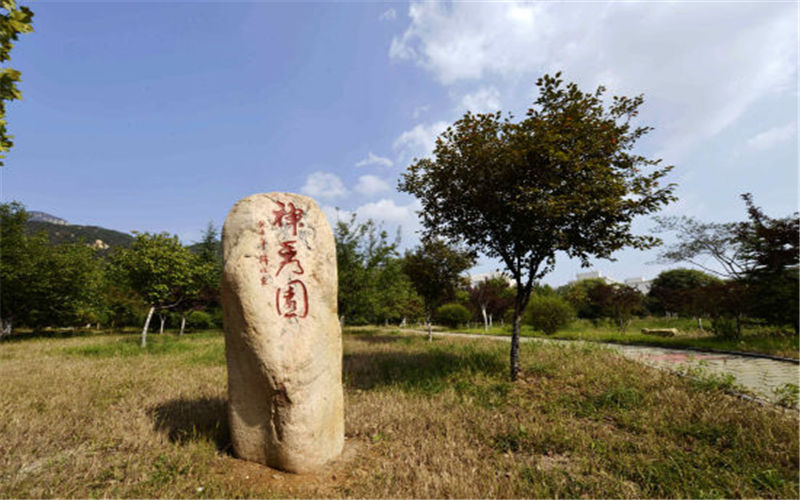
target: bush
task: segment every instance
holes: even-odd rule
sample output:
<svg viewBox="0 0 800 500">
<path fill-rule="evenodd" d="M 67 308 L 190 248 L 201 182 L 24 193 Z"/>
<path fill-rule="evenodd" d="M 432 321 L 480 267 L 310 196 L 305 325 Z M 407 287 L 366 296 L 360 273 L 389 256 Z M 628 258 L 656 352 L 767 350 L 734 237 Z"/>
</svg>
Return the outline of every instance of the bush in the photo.
<svg viewBox="0 0 800 500">
<path fill-rule="evenodd" d="M 522 320 L 527 324 L 531 325 L 535 329 L 550 335 L 563 328 L 569 325 L 575 316 L 575 313 L 571 306 L 562 298 L 555 296 L 545 296 L 535 295 L 531 297 Z"/>
<path fill-rule="evenodd" d="M 730 340 L 738 339 L 740 335 L 736 320 L 733 318 L 723 316 L 715 318 L 712 318 L 712 330 L 715 336 L 725 339 Z"/>
<path fill-rule="evenodd" d="M 186 319 L 186 328 L 192 330 L 206 330 L 215 328 L 215 323 L 212 315 L 204 311 L 195 311 L 188 315 Z"/>
<path fill-rule="evenodd" d="M 449 327 L 454 328 L 469 321 L 471 317 L 469 310 L 465 307 L 456 303 L 450 303 L 442 306 L 437 309 L 435 315 L 435 319 L 437 323 L 445 325 Z"/>
</svg>

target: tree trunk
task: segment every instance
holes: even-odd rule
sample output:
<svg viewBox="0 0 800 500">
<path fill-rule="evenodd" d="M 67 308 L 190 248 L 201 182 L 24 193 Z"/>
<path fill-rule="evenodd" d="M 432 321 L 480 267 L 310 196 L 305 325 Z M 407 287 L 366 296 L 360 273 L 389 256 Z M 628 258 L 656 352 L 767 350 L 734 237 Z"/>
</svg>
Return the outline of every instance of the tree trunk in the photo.
<svg viewBox="0 0 800 500">
<path fill-rule="evenodd" d="M 182 336 L 184 332 L 186 320 L 186 316 L 185 313 L 181 313 L 181 324 L 180 329 L 179 336 Z"/>
<path fill-rule="evenodd" d="M 166 316 L 160 313 L 159 315 L 160 321 L 160 327 L 159 334 L 163 334 L 164 332 L 164 327 Z"/>
<path fill-rule="evenodd" d="M 493 328 L 493 316 L 494 315 L 490 314 L 488 315 L 489 327 L 489 328 Z"/>
<path fill-rule="evenodd" d="M 483 317 L 484 323 L 484 332 L 488 334 L 488 327 L 489 329 L 488 323 L 488 319 L 485 305 L 481 305 L 481 312 Z"/>
<path fill-rule="evenodd" d="M 426 320 L 428 331 L 428 341 L 431 342 L 432 340 L 432 334 L 431 315 L 429 314 L 427 315 L 426 316 Z"/>
<path fill-rule="evenodd" d="M 155 307 L 151 306 L 148 313 L 142 332 L 141 341 L 141 346 L 142 348 L 146 347 L 146 337 L 149 326 Z"/>
<path fill-rule="evenodd" d="M 704 331 L 702 323 L 702 319 L 699 315 L 697 318 L 697 320 L 699 329 L 701 332 L 705 332 Z"/>
<path fill-rule="evenodd" d="M 339 318 L 340 328 L 344 328 L 345 324 L 345 316 L 343 315 L 342 314 Z"/>
<path fill-rule="evenodd" d="M 521 319 L 522 313 L 518 299 L 518 302 L 515 306 L 513 330 L 511 342 L 510 359 L 510 375 L 511 381 L 516 381 L 520 370 L 519 353 L 519 339 L 521 327 Z"/>
<path fill-rule="evenodd" d="M 12 319 L 7 319 L 9 320 L 2 320 L 0 323 L 2 326 L 0 330 L 0 339 L 1 339 L 7 336 L 10 336 L 12 331 Z"/>
</svg>

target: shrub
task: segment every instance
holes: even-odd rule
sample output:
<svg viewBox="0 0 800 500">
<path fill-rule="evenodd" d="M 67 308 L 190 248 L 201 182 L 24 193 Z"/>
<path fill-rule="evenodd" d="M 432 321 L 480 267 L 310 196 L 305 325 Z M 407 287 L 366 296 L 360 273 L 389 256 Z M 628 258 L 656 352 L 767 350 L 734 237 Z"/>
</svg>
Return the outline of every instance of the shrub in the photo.
<svg viewBox="0 0 800 500">
<path fill-rule="evenodd" d="M 557 296 L 549 296 L 533 295 L 530 300 L 522 320 L 536 329 L 550 335 L 567 326 L 573 319 L 575 315 L 574 311 L 567 301 Z"/>
<path fill-rule="evenodd" d="M 187 329 L 196 330 L 206 330 L 215 328 L 215 323 L 212 315 L 204 311 L 195 311 L 188 315 L 186 319 L 186 325 Z"/>
<path fill-rule="evenodd" d="M 471 317 L 469 310 L 461 304 L 454 303 L 451 303 L 440 306 L 436 311 L 435 316 L 437 323 L 445 325 L 449 327 L 454 328 L 469 321 Z"/>
<path fill-rule="evenodd" d="M 712 330 L 715 336 L 725 339 L 732 340 L 738 339 L 740 335 L 736 320 L 726 316 L 719 316 L 721 317 L 712 318 Z"/>
</svg>

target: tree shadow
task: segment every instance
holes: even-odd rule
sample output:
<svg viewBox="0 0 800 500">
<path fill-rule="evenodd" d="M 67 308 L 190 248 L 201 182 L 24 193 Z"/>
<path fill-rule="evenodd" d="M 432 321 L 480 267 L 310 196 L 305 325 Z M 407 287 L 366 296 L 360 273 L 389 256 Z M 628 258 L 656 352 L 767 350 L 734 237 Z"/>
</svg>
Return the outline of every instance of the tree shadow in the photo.
<svg viewBox="0 0 800 500">
<path fill-rule="evenodd" d="M 496 377 L 502 381 L 507 368 L 501 356 L 489 351 L 471 349 L 447 350 L 439 347 L 425 352 L 388 351 L 345 354 L 343 360 L 343 374 L 347 388 L 366 390 L 382 387 L 396 387 L 406 392 L 429 393 L 439 393 L 456 379 L 468 380 L 478 373 Z"/>
<path fill-rule="evenodd" d="M 410 337 L 397 335 L 396 336 L 390 335 L 356 334 L 349 334 L 349 336 L 357 340 L 362 341 L 369 343 L 380 344 L 397 343 L 399 342 L 408 343 Z"/>
<path fill-rule="evenodd" d="M 227 400 L 219 397 L 202 397 L 192 399 L 180 398 L 167 401 L 148 409 L 148 413 L 154 422 L 154 429 L 159 432 L 166 432 L 168 438 L 171 442 L 182 444 L 204 440 L 213 442 L 219 451 L 231 454 L 231 440 L 227 414 Z"/>
<path fill-rule="evenodd" d="M 38 339 L 62 339 L 76 337 L 82 337 L 99 336 L 106 332 L 101 331 L 82 329 L 69 330 L 65 329 L 61 330 L 38 330 L 32 331 L 14 332 L 9 335 L 0 338 L 0 342 L 15 343 Z"/>
</svg>

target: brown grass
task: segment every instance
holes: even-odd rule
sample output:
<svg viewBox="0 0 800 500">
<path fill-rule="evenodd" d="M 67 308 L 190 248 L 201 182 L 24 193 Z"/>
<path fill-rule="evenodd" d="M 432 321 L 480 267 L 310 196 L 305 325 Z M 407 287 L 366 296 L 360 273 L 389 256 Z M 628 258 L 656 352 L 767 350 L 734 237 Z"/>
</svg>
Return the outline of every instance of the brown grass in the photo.
<svg viewBox="0 0 800 500">
<path fill-rule="evenodd" d="M 689 381 L 628 361 L 602 349 L 523 345 L 523 379 L 513 384 L 506 381 L 507 345 L 489 341 L 437 340 L 430 344 L 420 338 L 364 332 L 345 336 L 346 425 L 347 447 L 343 459 L 317 475 L 295 476 L 231 457 L 225 413 L 225 370 L 221 336 L 213 333 L 179 338 L 154 335 L 148 352 L 139 352 L 134 336 L 107 335 L 76 338 L 24 340 L 0 344 L 0 497 L 706 497 L 798 497 L 798 413 L 761 407 L 691 385 Z"/>
</svg>

